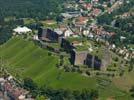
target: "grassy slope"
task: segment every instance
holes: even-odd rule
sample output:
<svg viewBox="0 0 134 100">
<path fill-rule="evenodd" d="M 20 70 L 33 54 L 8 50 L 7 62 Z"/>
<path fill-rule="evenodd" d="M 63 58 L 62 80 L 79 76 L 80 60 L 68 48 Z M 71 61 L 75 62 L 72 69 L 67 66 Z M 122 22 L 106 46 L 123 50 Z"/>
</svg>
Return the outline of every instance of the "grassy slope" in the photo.
<svg viewBox="0 0 134 100">
<path fill-rule="evenodd" d="M 134 77 L 134 71 L 131 72 L 127 73 L 126 74 L 126 75 L 120 78 L 114 78 L 113 81 L 117 87 L 118 86 L 120 88 L 122 88 L 124 90 L 130 91 L 129 90 L 133 85 L 134 87 L 134 80 L 133 75 Z"/>
<path fill-rule="evenodd" d="M 13 38 L 10 40 L 0 48 L 0 56 L 2 56 L 5 62 L 12 73 L 16 73 L 23 77 L 29 77 L 33 78 L 35 82 L 36 82 L 41 86 L 45 84 L 46 84 L 54 88 L 59 88 L 75 90 L 89 89 L 93 89 L 97 87 L 98 87 L 98 82 L 97 84 L 96 78 L 88 78 L 84 77 L 79 74 L 73 73 L 68 73 L 61 71 L 63 70 L 58 70 L 55 66 L 55 65 L 58 61 L 58 57 L 56 56 L 48 56 L 48 51 L 42 49 L 37 46 L 32 42 L 28 41 L 18 38 Z M 100 100 L 106 100 L 106 98 L 111 97 L 115 97 L 119 98 L 116 100 L 124 100 L 124 98 L 127 99 L 129 98 L 128 94 L 121 91 L 112 84 L 111 85 L 105 86 L 104 89 L 98 88 L 97 88 L 99 91 L 101 96 Z"/>
<path fill-rule="evenodd" d="M 1 54 L 8 65 L 12 69 L 18 72 L 19 74 L 20 75 L 24 77 L 30 77 L 32 78 L 40 85 L 48 84 L 53 87 L 58 88 L 67 88 L 72 89 L 95 88 L 95 79 L 88 79 L 78 74 L 74 73 L 66 73 L 62 71 L 59 71 L 55 66 L 55 65 L 58 61 L 58 57 L 56 56 L 48 56 L 48 52 L 34 45 L 34 43 L 22 39 L 16 38 L 10 40 L 0 48 L 0 56 Z"/>
</svg>

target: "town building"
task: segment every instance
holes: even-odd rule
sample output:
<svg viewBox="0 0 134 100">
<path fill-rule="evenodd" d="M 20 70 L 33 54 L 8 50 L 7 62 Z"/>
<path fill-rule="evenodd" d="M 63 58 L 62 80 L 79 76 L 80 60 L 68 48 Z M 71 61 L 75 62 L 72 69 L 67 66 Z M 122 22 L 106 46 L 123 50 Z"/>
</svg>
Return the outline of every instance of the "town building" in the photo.
<svg viewBox="0 0 134 100">
<path fill-rule="evenodd" d="M 86 65 L 90 68 L 92 68 L 96 70 L 100 70 L 101 68 L 102 63 L 101 59 L 100 59 L 96 56 L 92 55 L 87 51 L 78 51 L 75 49 L 73 49 L 71 53 L 71 63 L 74 65 L 79 65 L 77 66 Z"/>
<path fill-rule="evenodd" d="M 90 68 L 93 68 L 98 70 L 101 69 L 102 63 L 101 59 L 98 59 L 100 58 L 96 56 L 91 54 L 91 52 L 90 52 L 91 50 L 89 52 L 89 49 L 91 49 L 92 48 L 89 48 L 90 46 L 85 44 L 84 46 L 83 42 L 84 44 L 84 40 L 83 40 L 79 37 L 75 38 L 71 38 L 72 37 L 68 38 L 62 38 L 61 47 L 64 48 L 65 51 L 70 53 L 70 60 L 72 65 L 83 66 L 81 65 L 86 65 Z"/>
<path fill-rule="evenodd" d="M 84 65 L 85 64 L 88 52 L 86 51 L 77 51 L 74 49 L 73 51 L 72 49 L 71 56 L 71 60 L 73 65 Z"/>
<path fill-rule="evenodd" d="M 38 36 L 40 40 L 51 42 L 58 42 L 60 37 L 62 36 L 62 33 L 58 32 L 58 33 L 51 29 L 45 28 L 40 28 L 38 32 Z"/>
<path fill-rule="evenodd" d="M 29 95 L 29 91 L 26 90 L 20 87 L 18 83 L 15 81 L 14 77 L 10 76 L 6 77 L 3 78 L 2 76 L 0 79 L 0 100 L 34 100 L 34 99 L 30 97 L 26 97 Z"/>
</svg>

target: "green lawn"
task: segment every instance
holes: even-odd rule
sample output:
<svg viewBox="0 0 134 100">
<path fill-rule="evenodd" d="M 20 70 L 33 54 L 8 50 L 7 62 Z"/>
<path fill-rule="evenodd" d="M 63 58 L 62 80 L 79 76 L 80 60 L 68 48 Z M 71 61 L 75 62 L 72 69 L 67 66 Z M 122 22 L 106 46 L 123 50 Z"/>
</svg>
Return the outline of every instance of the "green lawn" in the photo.
<svg viewBox="0 0 134 100">
<path fill-rule="evenodd" d="M 30 18 L 24 18 L 23 21 L 24 21 L 24 25 L 28 25 L 32 24 L 36 22 L 34 19 Z"/>
<path fill-rule="evenodd" d="M 91 77 L 93 78 L 83 76 L 77 73 L 72 73 L 68 72 L 68 73 L 58 69 L 55 66 L 58 61 L 59 57 L 55 55 L 49 56 L 48 55 L 48 51 L 44 49 L 42 49 L 36 45 L 31 41 L 26 40 L 19 38 L 12 38 L 6 43 L 4 45 L 0 46 L 0 57 L 2 57 L 3 58 L 7 68 L 13 73 L 13 75 L 17 74 L 21 77 L 30 77 L 40 86 L 47 85 L 56 89 L 62 88 L 63 89 L 79 90 L 86 89 L 95 89 L 99 90 L 100 96 L 100 100 L 107 100 L 107 98 L 112 97 L 116 97 L 117 99 L 118 100 L 126 100 L 131 97 L 129 97 L 128 93 L 125 93 L 118 88 L 112 83 L 111 84 L 104 87 L 104 89 L 102 85 L 98 86 L 98 82 L 97 79 L 99 78 Z"/>
<path fill-rule="evenodd" d="M 66 73 L 61 70 L 57 69 L 55 66 L 58 61 L 59 57 L 57 56 L 48 56 L 48 51 L 40 48 L 41 47 L 36 46 L 33 42 L 28 41 L 18 38 L 14 38 L 10 40 L 0 48 L 0 56 L 2 56 L 4 60 L 8 63 L 8 68 L 10 69 L 17 70 L 20 76 L 25 77 L 30 77 L 41 86 L 45 84 L 55 88 L 60 88 L 71 89 L 73 90 L 78 89 L 80 90 L 85 88 L 89 89 L 97 87 L 96 86 L 96 80 L 91 78 L 87 78 L 80 75 L 81 74 L 73 73 Z"/>
</svg>

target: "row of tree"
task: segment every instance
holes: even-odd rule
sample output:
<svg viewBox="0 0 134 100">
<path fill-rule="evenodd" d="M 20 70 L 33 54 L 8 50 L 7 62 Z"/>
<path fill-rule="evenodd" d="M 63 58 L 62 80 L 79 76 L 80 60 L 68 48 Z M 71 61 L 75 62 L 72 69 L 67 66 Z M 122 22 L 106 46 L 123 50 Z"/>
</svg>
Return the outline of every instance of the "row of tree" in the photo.
<svg viewBox="0 0 134 100">
<path fill-rule="evenodd" d="M 35 97 L 39 98 L 43 98 L 42 96 L 50 98 L 52 100 L 96 100 L 98 97 L 99 96 L 98 91 L 94 90 L 92 90 L 90 91 L 86 89 L 82 91 L 75 91 L 67 90 L 59 89 L 55 89 L 45 86 L 40 88 L 35 84 L 37 83 L 34 83 L 32 79 L 28 78 L 25 78 L 24 81 L 24 85 L 23 85 L 25 89 L 26 89 L 30 91 L 31 91 L 32 95 Z"/>
</svg>

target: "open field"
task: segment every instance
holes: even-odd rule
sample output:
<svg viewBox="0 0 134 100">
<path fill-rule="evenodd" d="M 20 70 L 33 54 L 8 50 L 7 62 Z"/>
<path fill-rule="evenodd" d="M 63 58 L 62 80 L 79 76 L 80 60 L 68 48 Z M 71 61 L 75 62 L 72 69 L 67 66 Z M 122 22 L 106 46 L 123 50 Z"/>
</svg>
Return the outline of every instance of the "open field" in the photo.
<svg viewBox="0 0 134 100">
<path fill-rule="evenodd" d="M 134 71 L 133 71 L 129 73 L 126 73 L 126 75 L 120 78 L 114 78 L 113 81 L 117 87 L 118 86 L 120 88 L 122 88 L 124 90 L 130 91 L 129 90 L 133 85 L 134 87 L 134 80 L 133 75 L 134 77 Z"/>
<path fill-rule="evenodd" d="M 13 38 L 8 41 L 8 42 L 1 46 L 0 47 L 0 56 L 3 62 L 9 71 L 14 75 L 18 75 L 21 77 L 30 77 L 40 86 L 46 85 L 52 87 L 56 89 L 61 89 L 59 88 L 65 89 L 76 90 L 91 89 L 95 89 L 99 90 L 100 96 L 101 96 L 100 100 L 107 100 L 107 98 L 112 97 L 116 98 L 114 99 L 117 100 L 131 100 L 131 99 L 128 93 L 123 91 L 121 87 L 118 87 L 118 83 L 109 82 L 107 79 L 99 79 L 99 82 L 97 77 L 91 77 L 93 78 L 87 77 L 85 77 L 81 75 L 76 73 L 64 72 L 63 71 L 56 68 L 56 64 L 58 63 L 59 57 L 55 55 L 48 55 L 48 51 L 39 47 L 36 45 L 31 41 L 26 40 L 19 38 Z"/>
</svg>

